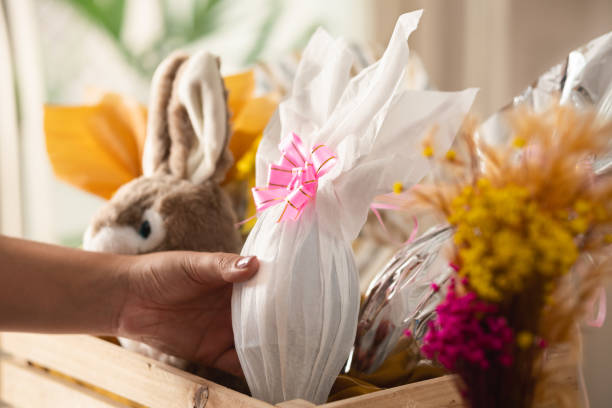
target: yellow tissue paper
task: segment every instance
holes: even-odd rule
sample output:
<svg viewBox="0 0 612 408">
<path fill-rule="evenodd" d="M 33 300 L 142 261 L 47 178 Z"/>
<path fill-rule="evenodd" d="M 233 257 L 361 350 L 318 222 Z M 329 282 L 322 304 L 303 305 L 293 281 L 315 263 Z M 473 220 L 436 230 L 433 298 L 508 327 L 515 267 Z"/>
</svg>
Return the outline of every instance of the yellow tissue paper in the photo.
<svg viewBox="0 0 612 408">
<path fill-rule="evenodd" d="M 421 358 L 418 347 L 410 338 L 403 337 L 398 343 L 393 352 L 377 370 L 371 374 L 367 374 L 353 371 L 338 376 L 332 388 L 328 401 L 330 402 L 352 397 L 428 379 L 435 378 L 445 374 L 444 369 L 439 366 Z"/>
<path fill-rule="evenodd" d="M 102 96 L 97 104 L 89 106 L 45 106 L 45 114 L 44 127 L 46 138 L 47 151 L 54 171 L 58 178 L 79 188 L 107 199 L 111 197 L 118 187 L 141 174 L 141 158 L 146 126 L 146 108 L 116 94 L 109 93 Z"/>
<path fill-rule="evenodd" d="M 44 128 L 48 155 L 55 174 L 58 178 L 84 191 L 109 199 L 119 187 L 142 174 L 141 158 L 146 132 L 147 111 L 144 106 L 119 94 L 105 93 L 94 105 L 78 106 L 62 106 L 46 105 L 44 111 Z M 254 161 L 249 152 L 255 151 L 262 132 L 277 105 L 277 99 L 271 95 L 253 98 L 255 84 L 253 72 L 249 71 L 224 78 L 228 93 L 228 103 L 232 116 L 230 120 L 233 132 L 229 145 L 236 163 L 228 172 L 227 183 L 237 179 L 251 185 L 254 178 Z"/>
</svg>

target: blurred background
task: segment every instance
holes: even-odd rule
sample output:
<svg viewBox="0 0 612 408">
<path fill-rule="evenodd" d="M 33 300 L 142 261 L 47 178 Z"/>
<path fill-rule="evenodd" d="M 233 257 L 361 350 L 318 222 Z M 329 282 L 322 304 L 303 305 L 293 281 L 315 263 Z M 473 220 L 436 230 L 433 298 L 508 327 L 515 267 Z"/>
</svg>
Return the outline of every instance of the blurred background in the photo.
<svg viewBox="0 0 612 408">
<path fill-rule="evenodd" d="M 47 159 L 42 128 L 42 107 L 44 103 L 65 104 L 85 104 L 92 90 L 115 91 L 146 103 L 151 75 L 157 65 L 171 50 L 205 48 L 221 56 L 224 74 L 236 72 L 260 61 L 275 61 L 300 50 L 316 27 L 323 26 L 330 32 L 375 49 L 386 44 L 398 14 L 420 8 L 426 9 L 419 28 L 411 39 L 411 47 L 421 57 L 432 87 L 444 90 L 456 90 L 468 87 L 481 88 L 474 110 L 483 118 L 506 104 L 542 72 L 565 58 L 569 51 L 612 29 L 612 0 L 309 0 L 0 0 L 0 187 L 0 233 L 78 247 L 87 222 L 103 201 L 54 179 Z M 608 322 L 602 329 L 586 331 L 585 376 L 593 407 L 608 407 L 612 398 L 612 387 L 608 386 L 607 376 L 612 367 L 612 324 Z"/>
</svg>

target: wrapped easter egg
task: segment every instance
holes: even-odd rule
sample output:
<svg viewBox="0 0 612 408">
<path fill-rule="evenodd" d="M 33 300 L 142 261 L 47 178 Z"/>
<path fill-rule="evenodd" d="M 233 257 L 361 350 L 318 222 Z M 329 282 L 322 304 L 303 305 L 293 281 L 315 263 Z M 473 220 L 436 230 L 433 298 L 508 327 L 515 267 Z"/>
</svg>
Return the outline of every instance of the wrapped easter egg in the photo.
<svg viewBox="0 0 612 408">
<path fill-rule="evenodd" d="M 407 90 L 403 80 L 409 55 L 407 39 L 417 26 L 422 11 L 400 16 L 388 46 L 381 59 L 351 78 L 354 55 L 345 41 L 332 39 L 322 28 L 315 33 L 303 53 L 290 92 L 268 124 L 256 156 L 257 188 L 253 191 L 259 217 L 242 250 L 242 255 L 256 255 L 260 262 L 259 272 L 249 281 L 235 285 L 232 298 L 232 320 L 237 353 L 253 396 L 271 403 L 300 398 L 319 404 L 326 400 L 333 383 L 347 359 L 355 338 L 360 297 L 357 272 L 351 245 L 365 222 L 370 204 L 376 195 L 387 192 L 396 180 L 408 186 L 417 182 L 430 171 L 428 162 L 421 154 L 421 140 L 435 124 L 440 151 L 448 149 L 474 99 L 475 89 L 452 93 Z"/>
<path fill-rule="evenodd" d="M 419 344 L 426 331 L 426 323 L 435 313 L 435 307 L 444 299 L 441 290 L 448 280 L 452 270 L 447 259 L 441 253 L 443 246 L 450 241 L 453 231 L 449 225 L 437 225 L 417 239 L 398 250 L 383 269 L 374 278 L 367 289 L 360 311 L 357 332 L 354 349 L 349 367 L 359 372 L 371 373 L 378 369 L 396 346 L 402 335 L 409 334 Z"/>
</svg>

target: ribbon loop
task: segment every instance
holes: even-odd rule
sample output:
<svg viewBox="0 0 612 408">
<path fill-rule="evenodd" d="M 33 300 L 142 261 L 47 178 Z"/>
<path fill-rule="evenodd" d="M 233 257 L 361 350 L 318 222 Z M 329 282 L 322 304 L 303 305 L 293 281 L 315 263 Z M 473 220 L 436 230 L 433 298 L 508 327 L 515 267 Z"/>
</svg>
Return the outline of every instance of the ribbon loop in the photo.
<svg viewBox="0 0 612 408">
<path fill-rule="evenodd" d="M 327 173 L 332 168 L 335 163 L 336 158 L 328 147 L 324 145 L 319 145 L 314 147 L 311 154 L 313 165 L 315 171 L 319 177 Z"/>
<path fill-rule="evenodd" d="M 255 187 L 252 192 L 257 210 L 261 211 L 273 206 L 284 202 L 284 208 L 278 222 L 288 218 L 298 219 L 306 205 L 315 199 L 318 186 L 318 179 L 328 173 L 335 164 L 336 158 L 331 150 L 325 145 L 316 145 L 309 154 L 302 141 L 298 135 L 293 132 L 279 143 L 279 149 L 281 153 L 281 158 L 278 163 L 270 165 L 268 173 L 268 186 L 263 188 Z"/>
</svg>

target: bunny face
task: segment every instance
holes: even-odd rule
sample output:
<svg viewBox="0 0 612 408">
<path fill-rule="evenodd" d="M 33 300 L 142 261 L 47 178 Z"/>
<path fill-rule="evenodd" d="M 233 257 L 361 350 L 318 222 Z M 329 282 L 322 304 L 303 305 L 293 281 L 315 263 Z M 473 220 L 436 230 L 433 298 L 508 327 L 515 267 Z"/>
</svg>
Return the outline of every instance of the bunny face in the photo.
<svg viewBox="0 0 612 408">
<path fill-rule="evenodd" d="M 223 179 L 232 159 L 227 146 L 230 133 L 224 83 L 220 73 L 218 59 L 207 53 L 199 53 L 190 57 L 180 52 L 167 58 L 156 71 L 153 80 L 146 140 L 143 157 L 143 176 L 122 186 L 107 204 L 95 216 L 85 234 L 84 249 L 93 251 L 132 254 L 169 250 L 185 250 L 238 252 L 241 242 L 239 233 L 234 226 L 236 221 L 229 198 L 217 183 Z"/>
<path fill-rule="evenodd" d="M 197 185 L 170 175 L 160 175 L 152 178 L 144 177 L 136 179 L 120 188 L 107 205 L 97 213 L 85 234 L 84 249 L 93 251 L 132 254 L 171 250 L 186 250 L 236 252 L 239 248 L 240 241 L 233 225 L 235 221 L 229 200 L 215 183 L 207 182 Z M 234 237 L 229 239 L 219 237 Z"/>
</svg>

